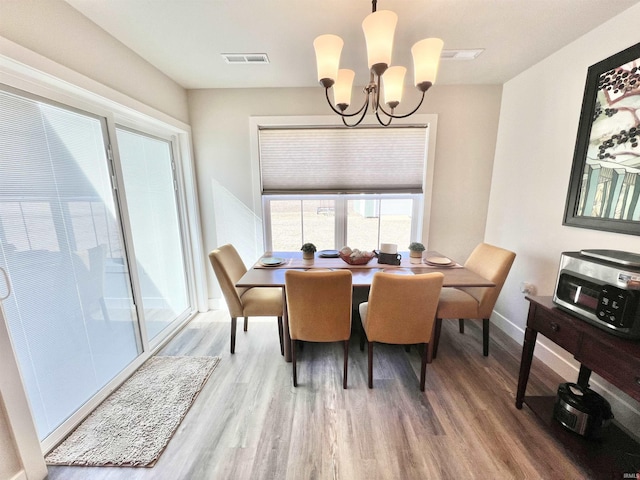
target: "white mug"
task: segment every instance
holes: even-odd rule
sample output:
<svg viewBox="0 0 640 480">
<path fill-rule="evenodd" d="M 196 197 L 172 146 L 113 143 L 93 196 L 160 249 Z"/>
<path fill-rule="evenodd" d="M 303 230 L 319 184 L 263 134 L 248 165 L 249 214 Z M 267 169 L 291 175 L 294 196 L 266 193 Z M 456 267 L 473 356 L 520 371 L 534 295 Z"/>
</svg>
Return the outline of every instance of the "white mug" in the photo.
<svg viewBox="0 0 640 480">
<path fill-rule="evenodd" d="M 392 254 L 396 254 L 397 252 L 397 244 L 387 243 L 381 243 L 380 246 L 380 251 L 381 253 Z"/>
</svg>

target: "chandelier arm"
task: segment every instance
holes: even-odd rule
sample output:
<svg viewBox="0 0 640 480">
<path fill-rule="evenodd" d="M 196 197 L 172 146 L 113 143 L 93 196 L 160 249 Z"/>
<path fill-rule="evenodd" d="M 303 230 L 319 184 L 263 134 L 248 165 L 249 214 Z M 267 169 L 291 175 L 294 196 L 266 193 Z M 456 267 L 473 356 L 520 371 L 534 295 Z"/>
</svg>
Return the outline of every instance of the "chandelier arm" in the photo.
<svg viewBox="0 0 640 480">
<path fill-rule="evenodd" d="M 412 115 L 419 109 L 422 104 L 424 100 L 426 91 L 424 91 L 423 90 L 421 99 L 417 106 L 409 113 L 402 115 L 395 115 L 384 110 L 382 104 L 377 105 L 379 108 L 383 113 L 391 118 L 397 119 L 406 118 Z"/>
<path fill-rule="evenodd" d="M 344 125 L 350 128 L 356 127 L 357 126 L 363 121 L 368 110 L 369 102 L 367 101 L 361 110 L 365 109 L 362 113 L 361 117 L 358 119 L 356 123 L 352 124 L 348 124 L 346 120 L 346 116 L 342 115 L 342 120 Z"/>
<path fill-rule="evenodd" d="M 355 116 L 359 114 L 368 106 L 369 100 L 369 94 L 366 95 L 364 104 L 360 108 L 359 110 L 353 113 L 349 114 L 344 113 L 335 108 L 330 99 L 328 94 L 329 86 L 325 90 L 325 92 L 327 101 L 330 107 L 334 112 L 342 117 L 351 117 Z"/>
<path fill-rule="evenodd" d="M 388 117 L 388 122 L 385 123 L 381 117 L 378 111 L 377 112 L 376 110 L 375 115 L 378 121 L 381 125 L 385 127 L 390 125 L 393 119 L 393 117 L 389 116 Z M 384 111 L 384 110 L 381 111 L 386 114 Z"/>
</svg>

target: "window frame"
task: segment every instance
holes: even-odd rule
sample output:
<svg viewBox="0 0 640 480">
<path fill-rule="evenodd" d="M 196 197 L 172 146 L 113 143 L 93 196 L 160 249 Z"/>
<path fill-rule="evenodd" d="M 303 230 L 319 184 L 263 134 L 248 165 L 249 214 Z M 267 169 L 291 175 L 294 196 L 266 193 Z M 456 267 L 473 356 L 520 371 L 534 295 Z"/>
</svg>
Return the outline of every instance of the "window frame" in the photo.
<svg viewBox="0 0 640 480">
<path fill-rule="evenodd" d="M 260 169 L 259 131 L 261 127 L 277 127 L 281 128 L 306 126 L 316 127 L 343 126 L 339 116 L 250 116 L 250 134 L 251 168 L 253 199 L 253 210 L 262 222 L 263 238 L 263 247 L 265 251 L 270 251 L 272 246 L 270 222 L 265 218 L 270 210 L 264 208 L 263 198 L 267 196 L 262 194 Z M 427 125 L 427 139 L 426 166 L 423 181 L 423 194 L 413 194 L 422 196 L 422 205 L 417 206 L 418 202 L 414 200 L 412 228 L 411 237 L 413 241 L 427 242 L 429 237 L 431 209 L 437 130 L 438 114 L 415 114 L 409 118 L 394 120 L 394 125 L 404 125 L 408 126 Z M 320 195 L 308 194 L 310 195 L 284 196 L 288 199 L 304 198 L 311 199 Z M 366 126 L 376 126 L 375 118 L 366 118 L 362 124 Z M 338 223 L 336 223 L 336 237 L 338 237 Z M 278 195 L 267 195 L 274 200 Z M 338 216 L 338 208 L 336 208 L 336 220 Z M 346 229 L 346 222 L 342 223 Z M 345 239 L 347 232 L 343 232 Z"/>
</svg>

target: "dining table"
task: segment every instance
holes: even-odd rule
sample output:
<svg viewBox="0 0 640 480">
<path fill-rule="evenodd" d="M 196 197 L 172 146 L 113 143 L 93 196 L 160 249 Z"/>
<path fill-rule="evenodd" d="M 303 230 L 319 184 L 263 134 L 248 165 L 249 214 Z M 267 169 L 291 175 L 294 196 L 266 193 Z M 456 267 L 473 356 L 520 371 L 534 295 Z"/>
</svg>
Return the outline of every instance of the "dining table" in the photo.
<svg viewBox="0 0 640 480">
<path fill-rule="evenodd" d="M 495 287 L 495 283 L 468 269 L 456 261 L 452 260 L 436 251 L 425 251 L 421 259 L 411 259 L 408 252 L 399 252 L 401 257 L 398 265 L 382 264 L 375 257 L 366 264 L 362 265 L 353 265 L 346 262 L 339 257 L 324 257 L 317 254 L 312 261 L 304 260 L 301 252 L 291 251 L 268 251 L 241 277 L 235 285 L 242 288 L 267 287 L 281 287 L 283 294 L 283 346 L 285 361 L 291 362 L 291 346 L 287 310 L 285 282 L 285 272 L 290 269 L 308 270 L 319 269 L 349 269 L 352 274 L 352 284 L 354 288 L 366 288 L 371 286 L 375 273 L 380 272 L 392 273 L 402 275 L 412 275 L 436 272 L 444 273 L 443 287 Z M 442 259 L 451 260 L 446 265 L 428 263 L 428 259 L 437 259 L 442 264 Z M 429 363 L 432 355 L 428 355 Z"/>
</svg>

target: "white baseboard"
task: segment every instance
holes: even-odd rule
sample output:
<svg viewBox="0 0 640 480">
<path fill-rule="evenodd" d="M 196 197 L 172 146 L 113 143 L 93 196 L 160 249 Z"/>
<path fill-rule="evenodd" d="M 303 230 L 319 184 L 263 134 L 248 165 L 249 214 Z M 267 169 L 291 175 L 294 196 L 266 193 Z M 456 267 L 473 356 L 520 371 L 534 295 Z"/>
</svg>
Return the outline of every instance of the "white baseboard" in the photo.
<svg viewBox="0 0 640 480">
<path fill-rule="evenodd" d="M 208 300 L 208 304 L 209 310 L 226 310 L 227 306 L 223 299 L 217 298 L 218 299 L 209 298 Z"/>
<path fill-rule="evenodd" d="M 590 388 L 599 393 L 609 401 L 617 423 L 630 433 L 640 432 L 640 407 L 636 401 L 594 374 L 590 380 Z M 538 335 L 534 352 L 534 356 L 540 360 L 555 372 L 567 381 L 574 382 L 578 379 L 579 363 L 572 358 L 566 351 L 541 335 Z M 494 310 L 491 322 L 522 346 L 524 339 L 524 330 L 520 327 Z"/>
</svg>

